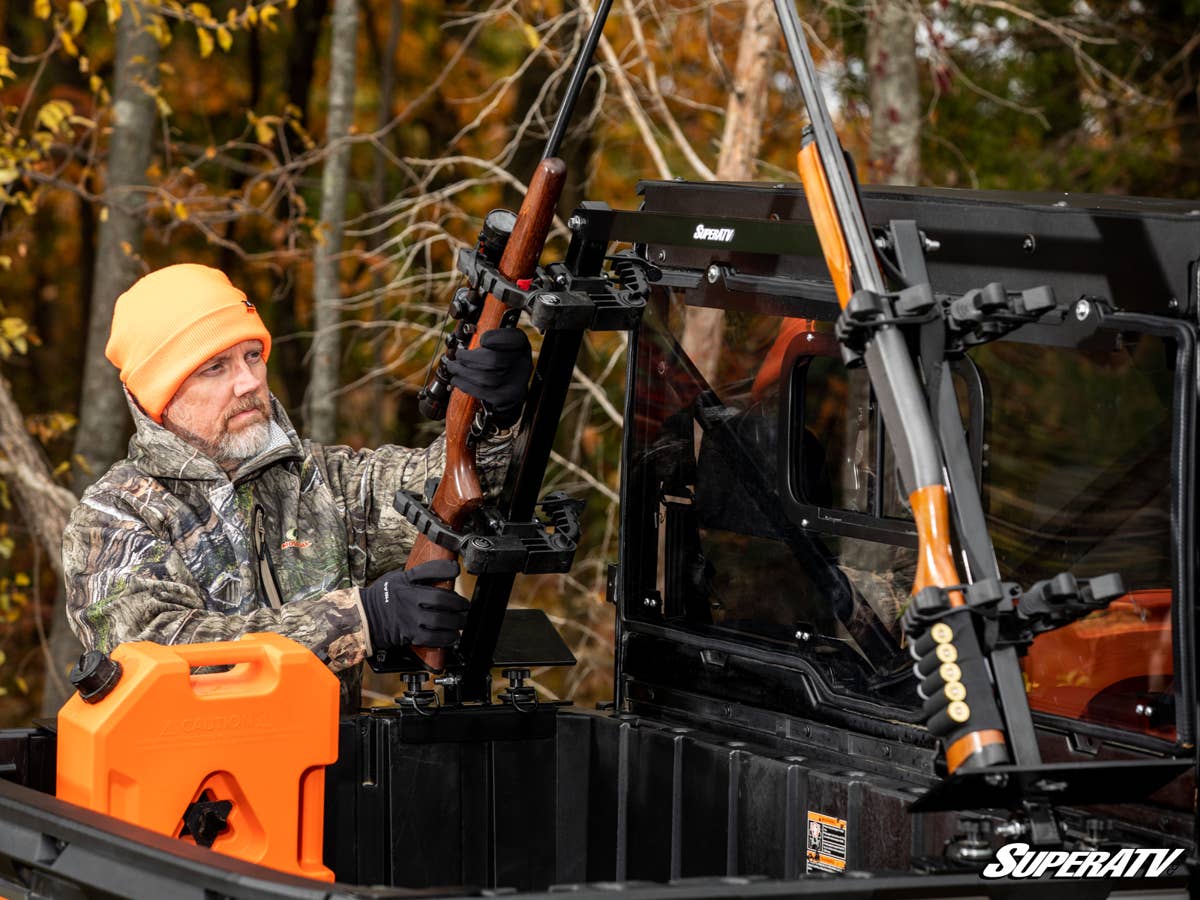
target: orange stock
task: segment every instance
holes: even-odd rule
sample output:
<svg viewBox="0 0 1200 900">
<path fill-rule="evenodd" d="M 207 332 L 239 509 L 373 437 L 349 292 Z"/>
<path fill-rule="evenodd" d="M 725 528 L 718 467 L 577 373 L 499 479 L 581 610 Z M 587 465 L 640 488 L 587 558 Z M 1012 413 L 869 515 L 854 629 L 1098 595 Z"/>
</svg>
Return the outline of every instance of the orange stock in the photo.
<svg viewBox="0 0 1200 900">
<path fill-rule="evenodd" d="M 988 729 L 968 733 L 947 747 L 946 752 L 947 769 L 952 773 L 964 762 L 976 753 L 991 745 L 998 744 L 1005 745 L 1005 737 L 1001 731 L 993 729 Z"/>
<path fill-rule="evenodd" d="M 235 642 L 166 646 L 145 642 L 121 644 L 111 655 L 124 669 L 113 691 L 92 705 L 74 695 L 58 714 L 57 797 L 172 837 L 180 837 L 185 809 L 208 793 L 207 799 L 233 801 L 227 828 L 212 843 L 213 850 L 300 876 L 333 881 L 333 873 L 323 865 L 324 766 L 337 759 L 338 680 L 310 650 L 278 634 L 250 634 Z M 192 667 L 233 665 L 225 672 L 191 675 Z"/>
<path fill-rule="evenodd" d="M 944 587 L 961 583 L 951 552 L 948 502 L 946 488 L 940 484 L 933 484 L 918 489 L 908 496 L 918 534 L 919 551 L 918 566 L 912 590 L 913 595 L 929 585 Z M 965 601 L 960 592 L 953 592 L 950 597 L 951 606 L 961 606 Z"/>
<path fill-rule="evenodd" d="M 852 294 L 851 263 L 826 176 L 820 160 L 816 142 L 812 141 L 802 148 L 797 157 L 797 165 L 824 257 L 830 272 L 840 305 L 844 308 Z"/>
</svg>

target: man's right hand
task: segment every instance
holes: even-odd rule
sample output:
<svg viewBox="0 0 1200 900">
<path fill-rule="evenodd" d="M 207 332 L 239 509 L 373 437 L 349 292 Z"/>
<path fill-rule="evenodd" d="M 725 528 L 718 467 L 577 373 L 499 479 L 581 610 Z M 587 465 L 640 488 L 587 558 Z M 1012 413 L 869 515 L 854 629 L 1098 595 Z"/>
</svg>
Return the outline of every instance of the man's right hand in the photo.
<svg viewBox="0 0 1200 900">
<path fill-rule="evenodd" d="M 459 564 L 453 560 L 432 560 L 408 570 L 393 570 L 360 591 L 372 646 L 378 649 L 388 649 L 412 644 L 434 647 L 445 647 L 454 643 L 466 621 L 469 601 L 454 591 L 435 586 L 439 582 L 453 581 L 459 573 Z"/>
</svg>

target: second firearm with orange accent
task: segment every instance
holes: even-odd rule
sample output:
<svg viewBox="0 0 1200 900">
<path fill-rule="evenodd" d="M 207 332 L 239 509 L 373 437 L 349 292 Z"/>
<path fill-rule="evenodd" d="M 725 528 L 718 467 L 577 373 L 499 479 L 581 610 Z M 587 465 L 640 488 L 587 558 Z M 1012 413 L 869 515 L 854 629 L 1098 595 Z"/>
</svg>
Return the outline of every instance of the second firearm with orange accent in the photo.
<svg viewBox="0 0 1200 900">
<path fill-rule="evenodd" d="M 961 584 L 951 546 L 948 496 L 943 474 L 942 451 L 915 364 L 904 335 L 894 326 L 880 325 L 862 354 L 893 449 L 901 481 L 911 505 L 919 539 L 919 559 L 913 594 L 928 586 L 951 587 Z M 845 307 L 856 289 L 886 294 L 888 289 L 863 212 L 858 192 L 816 80 L 815 70 L 792 0 L 774 0 L 811 123 L 807 142 L 798 155 L 798 167 L 805 194 L 841 306 Z M 930 720 L 930 729 L 944 737 L 948 770 L 1003 764 L 1010 761 L 1003 721 L 974 632 L 969 628 L 938 643 L 950 646 L 942 655 L 953 656 L 926 680 L 944 680 L 949 703 Z M 952 606 L 962 606 L 965 600 L 956 591 L 950 595 Z M 975 678 L 967 680 L 968 665 Z M 945 638 L 943 628 L 936 637 Z"/>
</svg>

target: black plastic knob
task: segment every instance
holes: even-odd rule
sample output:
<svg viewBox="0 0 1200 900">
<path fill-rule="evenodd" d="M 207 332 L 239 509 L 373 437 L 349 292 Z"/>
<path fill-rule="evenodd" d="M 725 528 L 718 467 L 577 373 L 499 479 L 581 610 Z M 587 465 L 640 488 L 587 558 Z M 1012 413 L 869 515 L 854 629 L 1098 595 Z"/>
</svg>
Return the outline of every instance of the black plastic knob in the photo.
<svg viewBox="0 0 1200 900">
<path fill-rule="evenodd" d="M 99 650 L 92 650 L 81 655 L 78 662 L 69 675 L 70 682 L 77 690 L 84 701 L 91 704 L 97 703 L 111 692 L 118 682 L 122 673 L 122 665 Z"/>
</svg>

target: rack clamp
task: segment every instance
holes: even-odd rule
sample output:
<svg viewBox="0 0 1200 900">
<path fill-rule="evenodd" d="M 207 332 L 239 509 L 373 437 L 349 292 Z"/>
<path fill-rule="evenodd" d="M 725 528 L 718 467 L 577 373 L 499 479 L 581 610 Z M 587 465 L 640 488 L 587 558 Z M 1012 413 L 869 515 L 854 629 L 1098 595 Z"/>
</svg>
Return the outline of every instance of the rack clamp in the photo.
<svg viewBox="0 0 1200 900">
<path fill-rule="evenodd" d="M 457 268 L 468 280 L 468 286 L 456 293 L 451 315 L 469 322 L 479 316 L 474 307 L 490 294 L 512 310 L 528 312 L 533 325 L 540 330 L 627 330 L 637 324 L 643 309 L 651 282 L 661 277 L 661 271 L 626 251 L 609 257 L 613 262 L 612 273 L 588 277 L 575 276 L 564 263 L 556 263 L 538 269 L 534 277 L 515 282 L 508 279 L 477 249 L 465 248 L 458 253 Z"/>
<path fill-rule="evenodd" d="M 935 320 L 942 315 L 939 300 L 928 284 L 918 284 L 893 293 L 879 293 L 865 289 L 855 291 L 844 306 L 835 324 L 836 335 L 842 347 L 843 360 L 848 368 L 863 365 L 863 354 L 877 330 L 885 326 L 918 326 Z"/>
<path fill-rule="evenodd" d="M 569 570 L 573 561 L 580 532 L 580 516 L 586 503 L 554 491 L 539 502 L 542 518 L 536 516 L 530 521 L 511 522 L 503 519 L 493 510 L 484 510 L 480 517 L 489 524 L 487 529 L 463 534 L 453 530 L 431 511 L 424 496 L 404 489 L 397 491 L 394 502 L 395 509 L 422 534 L 439 546 L 461 556 L 465 570 L 474 575 L 498 573 L 558 574 Z"/>
<path fill-rule="evenodd" d="M 1024 592 L 1016 583 L 987 578 L 971 584 L 945 587 L 927 586 L 914 596 L 904 620 L 906 632 L 913 638 L 911 645 L 914 656 L 921 637 L 931 631 L 933 625 L 956 613 L 973 614 L 978 627 L 981 644 L 985 652 L 1013 645 L 1023 654 L 1038 635 L 1068 625 L 1093 612 L 1104 608 L 1127 593 L 1120 574 L 1112 573 L 1081 580 L 1070 573 L 1061 573 L 1052 578 L 1037 582 Z M 955 607 L 950 605 L 950 595 L 957 592 L 963 593 L 966 604 Z"/>
<path fill-rule="evenodd" d="M 917 284 L 892 293 L 878 293 L 863 289 L 852 295 L 836 321 L 836 334 L 843 347 L 843 358 L 848 367 L 862 364 L 863 354 L 875 331 L 884 326 L 910 327 L 923 325 L 943 318 L 946 325 L 946 353 L 960 353 L 970 347 L 997 339 L 1024 325 L 1040 321 L 1050 312 L 1066 312 L 1057 303 L 1052 289 L 1045 285 L 1018 291 L 1008 291 L 1001 282 L 992 282 L 980 289 L 972 289 L 958 297 L 936 294 L 928 284 Z"/>
<path fill-rule="evenodd" d="M 1065 572 L 1022 591 L 1018 585 L 990 577 L 968 585 L 927 586 L 914 595 L 903 620 L 919 696 L 923 702 L 923 716 L 931 733 L 943 738 L 968 722 L 980 699 L 993 694 L 986 661 L 999 648 L 1014 647 L 1023 655 L 1037 635 L 1066 625 L 1105 606 L 1126 593 L 1121 576 L 1111 574 L 1080 580 Z M 953 595 L 960 595 L 964 602 L 952 606 Z"/>
<path fill-rule="evenodd" d="M 1001 282 L 992 282 L 979 289 L 973 289 L 945 303 L 944 307 L 947 330 L 947 352 L 960 352 L 969 347 L 995 340 L 1006 335 L 1020 326 L 1041 320 L 1048 313 L 1062 309 L 1057 304 L 1053 290 L 1048 286 L 1039 286 L 1019 291 L 1008 291 Z"/>
</svg>

